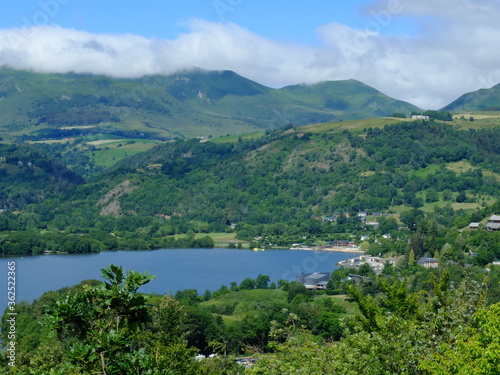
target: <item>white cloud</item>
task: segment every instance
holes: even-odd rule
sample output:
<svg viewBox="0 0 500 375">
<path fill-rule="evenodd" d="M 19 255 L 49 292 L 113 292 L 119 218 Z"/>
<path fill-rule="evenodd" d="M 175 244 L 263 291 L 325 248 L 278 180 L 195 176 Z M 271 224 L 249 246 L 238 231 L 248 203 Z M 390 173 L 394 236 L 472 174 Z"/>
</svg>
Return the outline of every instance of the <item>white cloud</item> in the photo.
<svg viewBox="0 0 500 375">
<path fill-rule="evenodd" d="M 366 27 L 358 30 L 336 23 L 321 26 L 316 30 L 323 43 L 320 47 L 282 43 L 268 39 L 236 25 L 193 20 L 189 23 L 190 31 L 173 40 L 156 40 L 134 35 L 117 35 L 95 34 L 53 26 L 0 30 L 0 64 L 22 69 L 28 69 L 43 72 L 69 72 L 103 74 L 118 77 L 138 77 L 146 74 L 171 73 L 183 68 L 196 66 L 208 69 L 229 69 L 263 84 L 274 87 L 292 84 L 355 78 L 393 97 L 411 102 L 424 108 L 441 108 L 465 92 L 492 86 L 500 81 L 500 49 L 498 45 L 500 38 L 500 26 L 496 21 L 500 15 L 500 6 L 497 1 L 485 0 L 478 4 L 471 0 L 459 0 L 451 5 L 445 0 L 390 0 L 374 2 L 365 9 L 368 19 Z M 421 26 L 421 33 L 413 36 L 388 36 L 383 34 L 385 28 L 399 17 L 410 17 Z"/>
</svg>

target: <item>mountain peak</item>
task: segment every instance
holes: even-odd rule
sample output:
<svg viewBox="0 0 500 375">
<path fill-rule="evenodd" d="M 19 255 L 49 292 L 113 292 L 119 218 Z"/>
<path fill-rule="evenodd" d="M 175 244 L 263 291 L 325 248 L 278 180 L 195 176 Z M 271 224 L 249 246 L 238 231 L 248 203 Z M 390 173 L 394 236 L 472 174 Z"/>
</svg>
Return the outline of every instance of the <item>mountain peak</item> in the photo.
<svg viewBox="0 0 500 375">
<path fill-rule="evenodd" d="M 488 89 L 480 89 L 476 91 L 467 93 L 463 95 L 442 109 L 442 111 L 496 111 L 500 110 L 500 83 Z"/>
</svg>

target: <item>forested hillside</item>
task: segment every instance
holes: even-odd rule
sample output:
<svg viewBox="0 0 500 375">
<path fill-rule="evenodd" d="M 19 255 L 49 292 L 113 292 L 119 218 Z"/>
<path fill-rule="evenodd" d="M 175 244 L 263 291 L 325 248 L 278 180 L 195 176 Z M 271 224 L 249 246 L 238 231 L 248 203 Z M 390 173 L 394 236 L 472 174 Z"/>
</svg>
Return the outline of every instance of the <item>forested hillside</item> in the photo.
<svg viewBox="0 0 500 375">
<path fill-rule="evenodd" d="M 19 249 L 30 252 L 59 249 L 88 252 L 109 248 L 145 249 L 175 246 L 179 244 L 173 235 L 190 235 L 182 245 L 209 246 L 214 242 L 198 236 L 214 232 L 235 232 L 238 239 L 248 241 L 261 237 L 262 245 L 277 244 L 288 246 L 305 236 L 311 244 L 316 238 L 326 241 L 371 229 L 357 217 L 359 211 L 379 215 L 374 219 L 381 231 L 397 230 L 400 226 L 415 230 L 419 220 L 427 215 L 445 228 L 465 226 L 471 221 L 482 221 L 491 211 L 499 193 L 499 129 L 494 127 L 462 130 L 443 122 L 418 120 L 358 129 L 338 131 L 336 125 L 298 128 L 286 127 L 271 131 L 259 138 L 238 139 L 233 142 L 208 142 L 189 140 L 163 144 L 126 159 L 110 171 L 86 181 L 54 193 L 52 185 L 41 191 L 49 198 L 39 202 L 2 203 L 7 210 L 1 216 L 3 231 L 9 231 L 8 240 L 2 246 L 3 253 L 12 253 Z M 432 254 L 449 240 L 443 239 L 417 251 Z M 65 236 L 78 235 L 65 245 Z M 80 246 L 73 245 L 78 239 L 86 242 Z M 486 258 L 495 257 L 492 248 Z M 21 235 L 29 228 L 30 236 Z"/>
<path fill-rule="evenodd" d="M 26 145 L 14 145 L 0 144 L 0 209 L 11 210 L 24 209 L 27 205 L 39 203 L 45 200 L 60 194 L 69 188 L 84 183 L 83 179 L 64 165 L 53 161 L 48 158 L 43 151 L 32 146 Z"/>
<path fill-rule="evenodd" d="M 498 129 L 461 131 L 443 123 L 415 121 L 390 125 L 383 128 L 369 128 L 359 132 L 304 132 L 299 129 L 277 130 L 259 139 L 232 143 L 201 142 L 193 140 L 161 145 L 119 163 L 116 169 L 102 178 L 74 190 L 72 200 L 77 202 L 80 196 L 89 194 L 87 202 L 95 212 L 104 207 L 98 202 L 110 190 L 127 181 L 131 188 L 116 198 L 120 208 L 118 214 L 129 215 L 132 211 L 139 216 L 169 215 L 212 223 L 240 222 L 266 224 L 302 220 L 312 214 L 328 216 L 334 212 L 387 211 L 401 205 L 419 208 L 426 202 L 442 201 L 480 203 L 497 195 L 500 145 L 496 144 Z M 461 162 L 465 169 L 459 171 L 454 167 Z"/>
</svg>

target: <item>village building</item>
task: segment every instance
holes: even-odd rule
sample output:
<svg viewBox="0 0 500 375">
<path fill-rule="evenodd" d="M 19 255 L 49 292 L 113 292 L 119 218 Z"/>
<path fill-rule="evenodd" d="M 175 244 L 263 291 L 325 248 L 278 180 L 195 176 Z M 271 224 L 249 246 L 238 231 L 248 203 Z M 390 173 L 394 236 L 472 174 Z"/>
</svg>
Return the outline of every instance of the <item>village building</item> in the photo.
<svg viewBox="0 0 500 375">
<path fill-rule="evenodd" d="M 302 274 L 296 277 L 296 281 L 301 283 L 308 289 L 325 290 L 328 282 L 330 278 L 330 273 L 326 272 L 316 272 L 311 274 Z"/>
<path fill-rule="evenodd" d="M 367 212 L 365 211 L 359 211 L 358 213 L 358 217 L 362 220 L 366 219 L 367 215 Z"/>
<path fill-rule="evenodd" d="M 492 215 L 489 219 L 488 223 L 486 224 L 485 229 L 488 231 L 496 231 L 500 230 L 500 215 Z"/>
<path fill-rule="evenodd" d="M 469 225 L 469 229 L 478 229 L 480 225 L 480 223 L 478 222 L 471 222 Z"/>
<path fill-rule="evenodd" d="M 493 215 L 489 218 L 489 222 L 500 223 L 500 215 Z"/>
<path fill-rule="evenodd" d="M 339 264 L 337 265 L 347 268 L 359 270 L 360 267 L 364 264 L 368 264 L 373 270 L 376 274 L 381 273 L 385 267 L 386 264 L 390 264 L 394 266 L 396 264 L 396 260 L 393 258 L 389 258 L 385 259 L 380 257 L 370 256 L 363 255 L 358 257 L 345 260 L 337 263 Z"/>
<path fill-rule="evenodd" d="M 333 247 L 356 247 L 356 245 L 353 241 L 343 240 L 333 240 L 331 244 L 332 244 Z"/>
<path fill-rule="evenodd" d="M 426 268 L 438 268 L 439 266 L 439 261 L 434 258 L 426 257 L 421 257 L 417 262 L 417 264 L 422 266 Z"/>
<path fill-rule="evenodd" d="M 494 222 L 490 222 L 486 224 L 486 230 L 489 231 L 498 231 L 500 228 L 500 223 Z"/>
<path fill-rule="evenodd" d="M 372 281 L 372 279 L 368 277 L 359 275 L 351 274 L 349 274 L 347 280 L 349 280 L 353 281 L 356 285 L 365 284 L 370 284 Z"/>
</svg>

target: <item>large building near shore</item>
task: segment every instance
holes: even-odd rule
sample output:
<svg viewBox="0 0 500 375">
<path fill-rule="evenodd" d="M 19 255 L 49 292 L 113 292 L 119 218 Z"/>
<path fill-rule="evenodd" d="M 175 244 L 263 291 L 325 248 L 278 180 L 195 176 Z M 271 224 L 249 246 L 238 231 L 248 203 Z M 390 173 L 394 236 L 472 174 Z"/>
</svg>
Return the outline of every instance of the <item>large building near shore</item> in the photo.
<svg viewBox="0 0 500 375">
<path fill-rule="evenodd" d="M 296 277 L 296 281 L 300 282 L 308 289 L 324 290 L 330 278 L 330 273 L 326 272 L 317 272 L 310 274 L 302 274 Z"/>
</svg>

